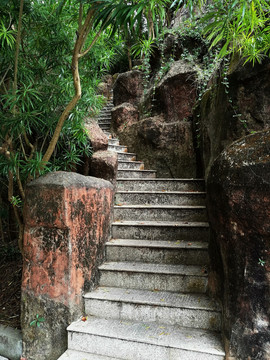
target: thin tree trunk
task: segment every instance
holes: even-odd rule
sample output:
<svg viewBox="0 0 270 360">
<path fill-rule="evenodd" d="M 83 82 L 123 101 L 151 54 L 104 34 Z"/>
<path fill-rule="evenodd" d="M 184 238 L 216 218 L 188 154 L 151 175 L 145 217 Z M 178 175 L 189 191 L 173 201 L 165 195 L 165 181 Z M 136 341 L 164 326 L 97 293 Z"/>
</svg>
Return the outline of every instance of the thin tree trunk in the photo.
<svg viewBox="0 0 270 360">
<path fill-rule="evenodd" d="M 22 20 L 23 10 L 24 0 L 20 0 L 19 18 L 18 22 L 18 26 L 16 42 L 15 54 L 14 69 L 14 74 L 13 91 L 13 95 L 15 95 L 17 88 L 18 69 L 19 50 L 21 41 L 21 36 Z"/>
<path fill-rule="evenodd" d="M 73 52 L 72 63 L 72 70 L 75 93 L 72 99 L 68 104 L 61 115 L 59 119 L 55 130 L 53 136 L 47 149 L 44 155 L 42 160 L 43 164 L 42 167 L 46 166 L 46 164 L 50 159 L 53 153 L 60 135 L 64 123 L 74 108 L 81 97 L 81 85 L 79 71 L 79 59 L 87 54 L 91 49 L 101 34 L 105 26 L 102 26 L 95 36 L 90 45 L 85 51 L 81 52 L 84 44 L 91 28 L 93 21 L 94 10 L 90 8 L 87 14 L 86 19 L 83 25 L 79 27 L 81 31 L 77 33 L 77 37 Z"/>
</svg>

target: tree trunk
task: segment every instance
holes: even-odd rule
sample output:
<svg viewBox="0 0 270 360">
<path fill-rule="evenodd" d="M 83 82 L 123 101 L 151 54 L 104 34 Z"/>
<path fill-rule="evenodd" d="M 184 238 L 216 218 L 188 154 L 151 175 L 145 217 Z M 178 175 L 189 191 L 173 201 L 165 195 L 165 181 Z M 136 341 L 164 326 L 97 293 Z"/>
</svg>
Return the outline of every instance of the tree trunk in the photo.
<svg viewBox="0 0 270 360">
<path fill-rule="evenodd" d="M 14 74 L 13 91 L 13 95 L 15 95 L 17 88 L 18 69 L 18 65 L 19 51 L 21 40 L 21 34 L 22 22 L 23 8 L 24 0 L 20 0 L 20 6 L 19 15 L 18 26 L 16 42 L 15 56 L 14 63 Z"/>
</svg>

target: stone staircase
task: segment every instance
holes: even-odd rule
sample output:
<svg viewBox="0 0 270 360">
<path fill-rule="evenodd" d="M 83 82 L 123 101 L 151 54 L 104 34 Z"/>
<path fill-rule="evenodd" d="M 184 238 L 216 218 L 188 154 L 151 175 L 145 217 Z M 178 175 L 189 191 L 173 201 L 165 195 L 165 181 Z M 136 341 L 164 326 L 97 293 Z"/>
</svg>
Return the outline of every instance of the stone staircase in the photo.
<svg viewBox="0 0 270 360">
<path fill-rule="evenodd" d="M 58 360 L 107 360 L 111 359 L 144 360 L 220 360 L 225 358 L 220 336 L 221 317 L 219 305 L 207 297 L 208 238 L 209 234 L 205 204 L 204 181 L 199 179 L 157 179 L 155 170 L 145 170 L 142 162 L 136 160 L 136 155 L 127 151 L 127 147 L 119 145 L 118 139 L 112 139 L 109 133 L 110 123 L 110 109 L 113 104 L 109 104 L 101 113 L 99 121 L 101 127 L 108 132 L 109 142 L 109 149 L 118 152 L 119 165 L 113 222 L 111 231 L 112 237 L 106 245 L 106 261 L 100 268 L 100 282 L 98 288 L 85 295 L 85 312 L 88 316 L 87 321 L 78 320 L 68 327 L 68 349 Z"/>
</svg>

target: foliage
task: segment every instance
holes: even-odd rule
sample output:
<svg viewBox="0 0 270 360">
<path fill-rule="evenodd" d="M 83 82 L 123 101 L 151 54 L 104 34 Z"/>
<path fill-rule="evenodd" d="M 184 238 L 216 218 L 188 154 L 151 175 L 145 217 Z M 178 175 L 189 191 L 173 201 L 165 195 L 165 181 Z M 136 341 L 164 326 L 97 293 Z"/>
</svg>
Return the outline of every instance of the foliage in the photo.
<svg viewBox="0 0 270 360">
<path fill-rule="evenodd" d="M 195 10 L 204 6 L 203 11 L 204 15 L 200 20 L 204 27 L 203 32 L 211 43 L 211 49 L 218 44 L 222 45 L 219 52 L 219 57 L 224 58 L 227 54 L 238 52 L 241 57 L 254 64 L 256 61 L 261 62 L 264 57 L 269 55 L 270 45 L 270 28 L 269 24 L 270 6 L 269 0 L 215 0 L 206 5 L 206 0 L 175 0 L 172 5 L 176 5 L 180 6 L 187 5 L 192 15 L 197 12 Z"/>
<path fill-rule="evenodd" d="M 24 1 L 20 52 L 18 60 L 18 85 L 14 88 L 14 76 L 15 72 L 14 59 L 15 48 L 18 31 L 19 6 L 17 0 L 10 1 L 0 0 L 1 19 L 0 26 L 0 121 L 1 125 L 0 142 L 0 181 L 4 186 L 1 194 L 0 209 L 6 209 L 7 200 L 12 206 L 19 224 L 23 224 L 22 209 L 26 184 L 35 177 L 52 170 L 75 170 L 77 164 L 81 164 L 82 154 L 91 155 L 91 147 L 83 126 L 83 120 L 86 115 L 94 115 L 104 103 L 104 99 L 96 94 L 96 88 L 103 74 L 107 72 L 116 59 L 117 54 L 114 50 L 121 41 L 121 37 L 115 37 L 108 41 L 110 30 L 100 33 L 100 41 L 80 62 L 81 81 L 83 90 L 80 102 L 68 115 L 51 158 L 46 167 L 43 159 L 45 151 L 52 137 L 60 115 L 74 92 L 71 64 L 72 54 L 78 26 L 78 14 L 79 4 L 75 1 L 70 1 L 62 7 L 60 16 L 59 1 Z M 6 231 L 2 228 L 10 225 L 1 217 L 1 239 Z M 86 46 L 94 39 L 95 31 L 89 35 Z"/>
<path fill-rule="evenodd" d="M 34 320 L 30 322 L 30 326 L 33 326 L 40 327 L 43 322 L 45 322 L 45 318 L 42 317 L 38 314 L 37 314 Z"/>
</svg>

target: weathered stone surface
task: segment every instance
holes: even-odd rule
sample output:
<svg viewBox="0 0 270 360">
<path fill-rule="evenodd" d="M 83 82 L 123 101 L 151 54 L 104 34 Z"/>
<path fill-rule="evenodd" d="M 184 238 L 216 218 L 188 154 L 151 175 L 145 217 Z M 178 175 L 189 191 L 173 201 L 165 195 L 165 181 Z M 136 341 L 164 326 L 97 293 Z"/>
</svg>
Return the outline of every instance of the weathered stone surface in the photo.
<svg viewBox="0 0 270 360">
<path fill-rule="evenodd" d="M 93 176 L 107 180 L 114 184 L 115 184 L 117 175 L 118 161 L 117 153 L 112 151 L 99 151 L 94 153 L 91 159 L 90 171 L 92 176 Z"/>
<path fill-rule="evenodd" d="M 136 107 L 125 103 L 118 106 L 112 111 L 112 126 L 121 143 L 128 144 L 129 151 L 136 152 L 139 159 L 145 162 L 146 168 L 153 168 L 157 169 L 157 175 L 161 177 L 196 177 L 196 157 L 193 144 L 194 142 L 191 124 L 192 110 L 195 103 L 194 70 L 186 63 L 181 60 L 174 63 L 168 73 L 155 88 L 155 94 L 151 89 L 145 99 L 141 99 L 140 108 L 151 112 L 152 117 L 143 118 L 143 113 L 140 120 Z M 118 96 L 119 87 L 114 87 L 114 93 L 118 103 L 119 99 L 123 99 L 120 95 Z M 130 72 L 119 75 L 118 80 L 123 75 L 125 80 Z"/>
<path fill-rule="evenodd" d="M 163 116 L 155 116 L 155 117 L 144 119 L 130 126 L 123 129 L 118 135 L 121 142 L 129 145 L 129 151 L 135 152 L 140 160 L 144 161 L 146 169 L 154 168 L 157 169 L 157 177 L 196 177 L 196 160 L 193 145 L 193 139 L 191 125 L 189 121 L 166 123 Z"/>
<path fill-rule="evenodd" d="M 24 213 L 25 222 L 24 245 L 24 260 L 22 286 L 22 316 L 23 346 L 24 356 L 29 360 L 56 360 L 66 348 L 66 327 L 73 320 L 83 314 L 83 303 L 82 294 L 95 284 L 97 277 L 97 267 L 103 259 L 104 245 L 108 238 L 111 208 L 113 201 L 113 186 L 107 181 L 73 173 L 61 172 L 51 173 L 32 182 L 28 185 Z M 46 319 L 39 326 L 30 326 L 30 322 L 36 319 L 37 315 Z"/>
<path fill-rule="evenodd" d="M 240 360 L 255 359 L 265 360 L 270 358 L 270 308 L 269 304 L 270 288 L 270 152 L 270 129 L 242 138 L 227 148 L 215 161 L 210 171 L 207 184 L 208 204 L 209 217 L 212 230 L 212 237 L 210 245 L 210 254 L 212 266 L 210 273 L 210 290 L 221 297 L 223 304 L 223 323 L 226 348 L 228 358 Z"/>
<path fill-rule="evenodd" d="M 117 106 L 125 102 L 133 104 L 138 104 L 143 93 L 143 82 L 142 73 L 137 70 L 133 70 L 118 75 L 113 88 L 114 98 L 113 96 L 114 105 Z"/>
<path fill-rule="evenodd" d="M 85 124 L 85 128 L 92 145 L 93 151 L 103 150 L 107 150 L 108 144 L 108 139 L 98 124 L 96 120 L 87 118 Z"/>
<path fill-rule="evenodd" d="M 195 104 L 196 96 L 196 88 L 194 84 L 194 77 L 195 73 L 192 67 L 187 63 L 182 60 L 174 62 L 171 68 L 164 78 L 159 83 L 156 87 L 154 97 L 156 101 L 155 101 L 153 109 L 154 113 L 163 113 L 166 121 L 171 122 L 179 120 L 188 120 L 192 115 L 192 111 Z"/>
<path fill-rule="evenodd" d="M 113 78 L 111 74 L 110 76 L 109 74 L 103 77 L 103 81 L 100 83 L 99 84 L 97 90 L 99 94 L 104 96 L 105 97 L 109 99 L 111 96 L 111 90 L 113 82 Z"/>
<path fill-rule="evenodd" d="M 200 145 L 202 161 L 205 172 L 207 176 L 213 162 L 223 149 L 234 141 L 248 134 L 252 131 L 259 131 L 270 127 L 270 89 L 269 85 L 270 71 L 270 61 L 266 59 L 264 65 L 256 64 L 253 68 L 251 64 L 244 65 L 236 60 L 231 66 L 230 73 L 228 77 L 229 83 L 228 89 L 221 83 L 222 79 L 218 78 L 213 81 L 210 89 L 203 97 L 198 120 L 200 132 Z"/>
<path fill-rule="evenodd" d="M 125 128 L 130 126 L 133 124 L 138 122 L 139 118 L 139 109 L 132 104 L 126 102 L 113 108 L 111 113 L 112 119 L 112 124 L 114 131 L 118 132 L 122 132 L 126 129 Z"/>
</svg>

